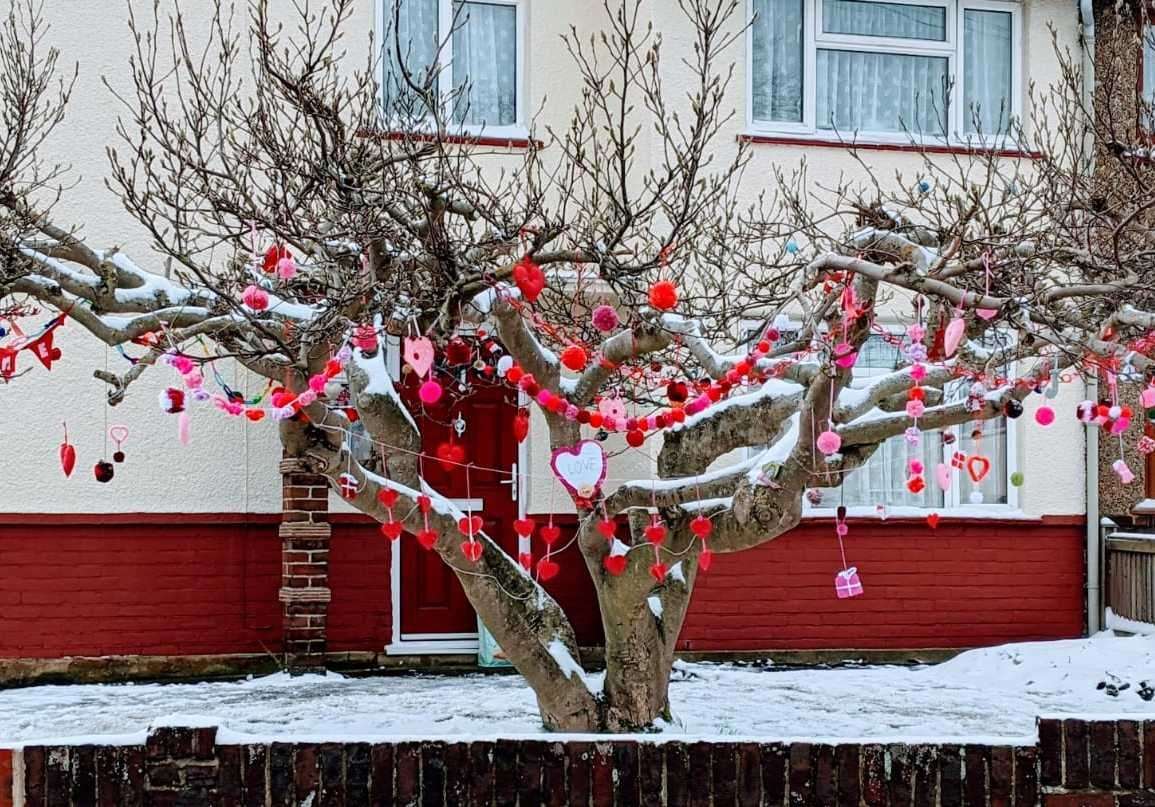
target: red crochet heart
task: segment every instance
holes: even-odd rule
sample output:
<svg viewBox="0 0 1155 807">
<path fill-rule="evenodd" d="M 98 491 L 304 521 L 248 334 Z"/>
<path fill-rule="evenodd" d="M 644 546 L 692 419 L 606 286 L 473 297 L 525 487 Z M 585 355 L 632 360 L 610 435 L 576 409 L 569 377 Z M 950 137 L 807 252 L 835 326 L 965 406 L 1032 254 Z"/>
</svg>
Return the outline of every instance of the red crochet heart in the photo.
<svg viewBox="0 0 1155 807">
<path fill-rule="evenodd" d="M 936 529 L 939 523 L 940 517 L 938 513 L 930 513 L 926 518 L 927 522 L 931 529 Z"/>
<path fill-rule="evenodd" d="M 537 565 L 537 569 L 538 579 L 543 582 L 551 579 L 557 575 L 560 569 L 559 564 L 548 558 L 542 558 Z"/>
<path fill-rule="evenodd" d="M 977 484 L 983 480 L 989 472 L 991 467 L 991 462 L 987 457 L 980 455 L 973 455 L 967 458 L 966 467 L 967 471 L 973 482 Z"/>
<path fill-rule="evenodd" d="M 708 538 L 712 532 L 712 524 L 711 520 L 703 516 L 699 515 L 690 522 L 690 527 L 696 536 L 703 539 Z"/>
<path fill-rule="evenodd" d="M 657 582 L 661 583 L 665 579 L 667 572 L 667 568 L 665 564 L 660 562 L 653 564 L 650 568 L 650 573 L 652 577 L 654 577 Z"/>
<path fill-rule="evenodd" d="M 620 576 L 626 568 L 629 557 L 625 554 L 618 555 L 607 555 L 604 559 L 603 563 L 607 571 L 614 576 Z"/>
<path fill-rule="evenodd" d="M 925 481 L 922 476 L 916 475 L 907 480 L 906 486 L 909 492 L 913 494 L 921 493 L 925 488 Z"/>
<path fill-rule="evenodd" d="M 477 534 L 481 531 L 483 524 L 482 516 L 474 515 L 470 517 L 466 516 L 461 517 L 458 522 L 459 531 L 464 535 L 471 536 Z"/>
<path fill-rule="evenodd" d="M 431 508 L 432 501 L 429 496 L 422 494 L 417 497 L 417 503 L 419 508 L 422 513 L 428 513 Z"/>
<path fill-rule="evenodd" d="M 661 524 L 651 524 L 644 529 L 644 533 L 647 540 L 654 545 L 660 545 L 666 539 L 667 531 L 665 526 Z"/>
<path fill-rule="evenodd" d="M 464 464 L 465 456 L 464 448 L 459 444 L 446 442 L 439 444 L 436 450 L 436 454 L 441 465 L 445 470 L 451 470 L 454 466 L 458 466 Z"/>
<path fill-rule="evenodd" d="M 616 524 L 613 520 L 606 520 L 598 521 L 597 528 L 600 534 L 608 540 L 613 538 L 616 532 Z"/>
<path fill-rule="evenodd" d="M 391 522 L 387 522 L 382 524 L 380 529 L 381 533 L 391 540 L 397 540 L 400 536 L 403 530 L 403 526 L 401 522 L 393 521 Z"/>
<path fill-rule="evenodd" d="M 378 499 L 381 504 L 386 507 L 393 507 L 396 503 L 398 499 L 398 492 L 390 488 L 384 488 L 378 491 L 377 496 Z"/>
<path fill-rule="evenodd" d="M 536 522 L 532 519 L 519 519 L 514 522 L 513 526 L 516 533 L 523 537 L 528 537 L 532 535 L 536 526 Z"/>
<path fill-rule="evenodd" d="M 560 528 L 550 523 L 549 525 L 542 527 L 540 531 L 540 536 L 545 543 L 551 546 L 559 539 L 561 532 Z"/>
<path fill-rule="evenodd" d="M 698 561 L 700 569 L 704 572 L 709 570 L 712 564 L 713 556 L 713 552 L 708 549 L 704 549 L 699 555 Z"/>
<path fill-rule="evenodd" d="M 417 539 L 423 548 L 428 550 L 432 550 L 438 539 L 438 535 L 436 531 L 432 530 L 422 530 L 417 533 Z"/>
<path fill-rule="evenodd" d="M 521 566 L 528 572 L 532 567 L 532 554 L 527 552 L 519 553 L 518 559 Z"/>
<path fill-rule="evenodd" d="M 470 561 L 476 563 L 480 558 L 482 554 L 482 544 L 478 541 L 464 541 L 461 545 L 462 552 Z"/>
<path fill-rule="evenodd" d="M 524 256 L 515 266 L 513 272 L 513 279 L 527 302 L 533 303 L 544 288 L 546 283 L 543 271 L 529 256 Z"/>
</svg>

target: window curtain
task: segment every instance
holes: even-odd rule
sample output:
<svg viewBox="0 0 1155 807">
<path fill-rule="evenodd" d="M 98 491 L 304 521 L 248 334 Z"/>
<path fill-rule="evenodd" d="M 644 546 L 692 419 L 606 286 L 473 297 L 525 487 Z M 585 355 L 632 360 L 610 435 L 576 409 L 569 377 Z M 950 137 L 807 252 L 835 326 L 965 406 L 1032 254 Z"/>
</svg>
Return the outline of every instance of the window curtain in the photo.
<svg viewBox="0 0 1155 807">
<path fill-rule="evenodd" d="M 836 129 L 848 135 L 858 131 L 875 132 L 910 132 L 917 135 L 945 135 L 947 58 L 821 49 L 817 53 L 817 125 L 819 129 Z"/>
<path fill-rule="evenodd" d="M 1007 131 L 1011 109 L 1012 55 L 1012 14 L 1005 12 L 981 10 L 965 10 L 964 15 L 964 131 L 969 134 L 998 134 Z"/>
<path fill-rule="evenodd" d="M 762 121 L 800 122 L 802 118 L 803 68 L 803 28 L 804 8 L 802 0 L 754 0 L 753 7 L 755 15 L 751 29 L 752 51 L 752 96 L 753 118 Z"/>
<path fill-rule="evenodd" d="M 402 62 L 417 82 L 422 82 L 428 69 L 436 69 L 438 45 L 438 0 L 400 0 L 396 32 Z M 394 34 L 393 19 L 394 3 L 390 0 L 383 0 L 386 4 L 386 26 L 390 40 L 384 43 L 387 57 L 383 60 L 386 67 L 384 86 L 387 109 L 411 93 L 398 68 L 398 50 L 392 38 Z"/>
<path fill-rule="evenodd" d="M 457 25 L 453 35 L 453 80 L 456 93 L 453 118 L 457 123 L 494 126 L 511 125 L 517 122 L 516 95 L 517 74 L 516 8 L 510 5 L 475 2 L 454 2 Z"/>
<path fill-rule="evenodd" d="M 861 0 L 823 0 L 823 31 L 828 33 L 941 41 L 946 41 L 946 9 L 942 7 L 889 3 L 865 2 Z"/>
</svg>

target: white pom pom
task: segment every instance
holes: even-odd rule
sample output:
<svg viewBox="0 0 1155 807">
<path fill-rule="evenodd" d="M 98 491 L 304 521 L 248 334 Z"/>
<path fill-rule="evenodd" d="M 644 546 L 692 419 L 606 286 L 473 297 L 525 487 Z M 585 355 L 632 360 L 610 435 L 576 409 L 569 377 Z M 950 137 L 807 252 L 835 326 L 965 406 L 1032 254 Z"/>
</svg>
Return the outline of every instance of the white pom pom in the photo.
<svg viewBox="0 0 1155 807">
<path fill-rule="evenodd" d="M 970 503 L 975 504 L 982 504 L 984 500 L 984 496 L 981 490 L 973 490 L 969 496 Z"/>
</svg>

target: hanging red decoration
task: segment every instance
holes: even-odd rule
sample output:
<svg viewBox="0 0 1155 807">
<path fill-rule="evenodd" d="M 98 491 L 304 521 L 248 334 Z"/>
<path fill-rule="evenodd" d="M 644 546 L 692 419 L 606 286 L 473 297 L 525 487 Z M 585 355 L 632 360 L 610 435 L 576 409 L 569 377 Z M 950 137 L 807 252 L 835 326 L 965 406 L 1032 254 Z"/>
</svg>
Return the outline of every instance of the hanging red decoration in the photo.
<svg viewBox="0 0 1155 807">
<path fill-rule="evenodd" d="M 610 574 L 614 576 L 620 576 L 626 569 L 628 562 L 628 557 L 625 553 L 615 554 L 611 553 L 604 558 L 603 565 Z"/>
<path fill-rule="evenodd" d="M 575 345 L 569 345 L 561 352 L 561 363 L 568 369 L 575 372 L 579 372 L 586 368 L 588 361 L 588 357 L 586 352 L 581 346 Z"/>
<path fill-rule="evenodd" d="M 338 478 L 339 491 L 344 499 L 351 500 L 357 496 L 360 488 L 359 483 L 356 477 L 350 473 L 342 473 Z"/>
<path fill-rule="evenodd" d="M 939 523 L 940 517 L 938 513 L 930 513 L 926 518 L 928 525 L 931 529 L 936 529 Z"/>
<path fill-rule="evenodd" d="M 530 256 L 526 255 L 518 261 L 513 270 L 513 279 L 525 300 L 530 303 L 534 303 L 546 285 L 544 272 L 533 260 Z"/>
<path fill-rule="evenodd" d="M 471 539 L 461 543 L 461 549 L 466 558 L 475 564 L 481 558 L 483 547 L 481 542 Z"/>
<path fill-rule="evenodd" d="M 691 531 L 699 538 L 705 540 L 711 535 L 713 527 L 712 521 L 704 516 L 700 515 L 691 520 L 690 525 Z"/>
<path fill-rule="evenodd" d="M 451 471 L 456 466 L 460 466 L 464 464 L 466 457 L 465 450 L 461 444 L 450 442 L 443 442 L 436 448 L 436 455 L 441 467 L 447 471 Z"/>
<path fill-rule="evenodd" d="M 437 542 L 438 536 L 436 531 L 429 529 L 423 529 L 417 533 L 417 538 L 420 545 L 427 550 L 432 550 Z"/>
<path fill-rule="evenodd" d="M 666 280 L 662 280 L 654 283 L 650 286 L 649 293 L 649 301 L 651 306 L 656 309 L 665 311 L 672 309 L 677 305 L 678 299 L 678 291 L 676 286 L 672 281 Z"/>
<path fill-rule="evenodd" d="M 61 358 L 61 350 L 53 346 L 55 326 L 50 326 L 42 335 L 24 347 L 31 351 L 47 370 L 51 370 L 53 362 Z"/>
<path fill-rule="evenodd" d="M 445 350 L 445 356 L 447 363 L 453 366 L 461 366 L 468 364 L 472 361 L 472 349 L 468 343 L 464 340 L 459 338 L 453 338 L 447 344 Z"/>
<path fill-rule="evenodd" d="M 101 460 L 94 465 L 94 476 L 97 482 L 106 483 L 111 481 L 114 475 L 114 466 L 105 460 Z"/>
<path fill-rule="evenodd" d="M 645 440 L 645 434 L 640 430 L 635 428 L 628 431 L 626 435 L 626 442 L 632 447 L 637 448 L 643 445 Z"/>
<path fill-rule="evenodd" d="M 650 568 L 650 574 L 659 583 L 663 582 L 667 574 L 667 568 L 665 564 L 660 562 L 655 562 Z"/>
<path fill-rule="evenodd" d="M 382 524 L 380 530 L 382 534 L 386 536 L 389 540 L 394 541 L 399 538 L 403 530 L 403 523 L 391 520 Z"/>
<path fill-rule="evenodd" d="M 528 409 L 524 408 L 519 408 L 515 416 L 513 422 L 513 433 L 518 443 L 524 442 L 529 433 L 530 423 L 530 417 Z"/>
<path fill-rule="evenodd" d="M 69 442 L 68 437 L 67 425 L 65 422 L 64 427 L 64 439 L 59 448 L 59 458 L 62 470 L 66 478 L 70 476 L 74 468 L 76 460 L 76 452 L 74 446 Z"/>
<path fill-rule="evenodd" d="M 708 549 L 703 549 L 700 553 L 698 559 L 699 568 L 704 572 L 709 571 L 712 564 L 713 556 L 714 553 Z"/>
<path fill-rule="evenodd" d="M 537 568 L 538 579 L 543 582 L 550 580 L 557 575 L 560 570 L 560 565 L 547 556 L 538 561 Z"/>
<path fill-rule="evenodd" d="M 559 539 L 561 534 L 560 528 L 551 523 L 541 528 L 539 534 L 543 542 L 552 547 Z"/>
<path fill-rule="evenodd" d="M 667 527 L 655 520 L 644 529 L 644 534 L 647 540 L 655 546 L 661 545 L 665 540 L 667 536 Z"/>
<path fill-rule="evenodd" d="M 604 519 L 598 522 L 597 527 L 600 534 L 608 540 L 612 540 L 614 538 L 616 531 L 616 523 L 612 520 L 608 519 Z"/>
<path fill-rule="evenodd" d="M 515 520 L 513 526 L 516 533 L 522 537 L 531 537 L 536 527 L 536 523 L 533 519 L 527 518 Z"/>
<path fill-rule="evenodd" d="M 285 246 L 277 244 L 274 244 L 268 248 L 263 257 L 262 264 L 262 270 L 268 274 L 276 273 L 278 264 L 282 259 L 291 258 L 291 254 Z"/>
<path fill-rule="evenodd" d="M 481 530 L 483 526 L 483 520 L 480 515 L 462 516 L 458 521 L 458 529 L 464 535 L 472 539 L 474 535 L 478 534 Z"/>
</svg>

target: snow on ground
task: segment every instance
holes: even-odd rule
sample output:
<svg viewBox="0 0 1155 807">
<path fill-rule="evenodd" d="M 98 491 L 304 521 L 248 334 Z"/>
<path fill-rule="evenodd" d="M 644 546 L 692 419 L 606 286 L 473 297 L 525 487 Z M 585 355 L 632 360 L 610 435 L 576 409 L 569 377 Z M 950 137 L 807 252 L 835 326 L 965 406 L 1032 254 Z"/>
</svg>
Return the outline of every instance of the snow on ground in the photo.
<svg viewBox="0 0 1155 807">
<path fill-rule="evenodd" d="M 1143 683 L 1155 684 L 1155 636 L 1116 637 L 1104 632 L 1088 639 L 1011 645 L 968 652 L 940 665 L 915 667 L 879 666 L 791 669 L 761 665 L 679 663 L 670 689 L 675 719 L 657 738 L 693 738 L 909 741 L 1034 742 L 1036 716 L 1058 714 L 1155 716 L 1155 692 Z M 212 720 L 222 725 L 221 739 L 361 740 L 379 738 L 515 737 L 541 733 L 533 692 L 516 675 L 398 675 L 361 678 L 316 675 L 295 677 L 280 674 L 246 681 L 212 683 L 43 686 L 0 691 L 0 746 L 76 736 L 118 735 L 109 742 L 140 742 L 148 725 L 180 714 L 179 722 Z"/>
</svg>

